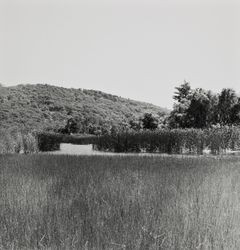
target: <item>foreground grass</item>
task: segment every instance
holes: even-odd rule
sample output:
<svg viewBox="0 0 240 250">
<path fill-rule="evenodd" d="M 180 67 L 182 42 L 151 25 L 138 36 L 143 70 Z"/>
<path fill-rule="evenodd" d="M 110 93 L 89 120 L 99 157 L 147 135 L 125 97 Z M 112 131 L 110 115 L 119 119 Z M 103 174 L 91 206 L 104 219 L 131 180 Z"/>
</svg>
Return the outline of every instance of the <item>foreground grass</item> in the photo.
<svg viewBox="0 0 240 250">
<path fill-rule="evenodd" d="M 209 158 L 203 157 L 181 158 L 175 156 L 169 157 L 137 157 L 133 156 L 121 157 L 88 156 L 20 155 L 1 155 L 0 160 L 0 249 L 144 249 L 239 249 L 240 239 L 240 157 Z"/>
</svg>

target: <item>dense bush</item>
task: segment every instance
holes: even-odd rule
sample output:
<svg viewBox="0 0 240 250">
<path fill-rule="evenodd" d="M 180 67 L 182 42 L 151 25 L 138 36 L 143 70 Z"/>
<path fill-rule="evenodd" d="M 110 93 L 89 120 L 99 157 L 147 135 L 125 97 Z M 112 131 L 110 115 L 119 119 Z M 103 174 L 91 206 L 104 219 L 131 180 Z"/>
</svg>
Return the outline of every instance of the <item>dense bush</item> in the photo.
<svg viewBox="0 0 240 250">
<path fill-rule="evenodd" d="M 216 154 L 226 152 L 226 150 L 236 150 L 240 148 L 240 127 L 230 127 L 226 126 L 221 128 L 201 129 L 164 129 L 156 131 L 128 132 L 113 135 L 109 135 L 98 137 L 97 142 L 93 147 L 98 150 L 118 152 L 148 152 L 167 153 L 171 154 L 178 153 L 203 154 L 204 150 L 208 149 L 211 153 Z"/>
</svg>

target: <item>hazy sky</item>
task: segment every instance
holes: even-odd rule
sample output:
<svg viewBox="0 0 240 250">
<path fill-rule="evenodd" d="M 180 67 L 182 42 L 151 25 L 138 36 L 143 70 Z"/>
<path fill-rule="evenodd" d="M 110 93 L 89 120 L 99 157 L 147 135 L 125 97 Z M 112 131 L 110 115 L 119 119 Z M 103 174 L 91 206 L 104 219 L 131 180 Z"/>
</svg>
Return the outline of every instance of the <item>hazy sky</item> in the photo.
<svg viewBox="0 0 240 250">
<path fill-rule="evenodd" d="M 172 98 L 174 87 L 180 85 L 185 79 L 191 83 L 192 87 L 201 87 L 218 91 L 225 87 L 233 87 L 240 93 L 240 0 L 227 0 L 0 0 L 0 82 L 6 85 L 14 85 L 22 83 L 45 83 L 68 87 L 95 89 L 134 99 L 150 102 L 165 107 L 172 107 Z"/>
</svg>

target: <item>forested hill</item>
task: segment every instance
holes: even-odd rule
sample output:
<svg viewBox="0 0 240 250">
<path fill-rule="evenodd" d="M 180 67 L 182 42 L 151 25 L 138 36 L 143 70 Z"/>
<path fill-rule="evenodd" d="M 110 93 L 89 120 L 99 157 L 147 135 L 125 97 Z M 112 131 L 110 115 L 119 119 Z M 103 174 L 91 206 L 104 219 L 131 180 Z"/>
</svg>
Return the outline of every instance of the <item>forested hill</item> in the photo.
<svg viewBox="0 0 240 250">
<path fill-rule="evenodd" d="M 20 85 L 12 87 L 0 87 L 0 128 L 19 127 L 26 127 L 32 129 L 43 129 L 50 128 L 54 129 L 64 127 L 70 118 L 78 119 L 83 127 L 104 127 L 107 129 L 113 125 L 123 124 L 140 117 L 145 113 L 150 113 L 159 118 L 169 111 L 168 110 L 151 104 L 132 100 L 93 90 L 66 88 L 48 85 L 38 84 L 36 85 Z"/>
</svg>

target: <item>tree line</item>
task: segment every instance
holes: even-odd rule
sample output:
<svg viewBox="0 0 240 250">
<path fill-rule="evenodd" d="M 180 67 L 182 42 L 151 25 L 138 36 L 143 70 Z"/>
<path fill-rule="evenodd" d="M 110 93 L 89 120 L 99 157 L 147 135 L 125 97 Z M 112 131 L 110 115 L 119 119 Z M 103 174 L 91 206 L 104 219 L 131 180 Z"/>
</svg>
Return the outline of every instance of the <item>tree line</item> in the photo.
<svg viewBox="0 0 240 250">
<path fill-rule="evenodd" d="M 225 88 L 219 93 L 214 93 L 211 91 L 200 88 L 192 89 L 188 82 L 184 82 L 183 84 L 176 88 L 175 96 L 173 96 L 175 103 L 172 111 L 167 119 L 167 123 L 170 128 L 207 128 L 216 125 L 221 126 L 230 125 L 236 125 L 240 124 L 240 97 L 236 93 L 236 91 L 230 88 Z"/>
<path fill-rule="evenodd" d="M 89 124 L 88 122 L 84 122 L 85 130 L 90 134 L 100 135 L 109 134 L 114 134 L 124 132 L 135 131 L 154 130 L 162 128 L 176 129 L 177 128 L 199 128 L 197 129 L 210 128 L 217 125 L 219 127 L 228 125 L 231 126 L 240 124 L 240 98 L 237 94 L 236 91 L 230 88 L 225 88 L 219 93 L 213 93 L 212 91 L 201 88 L 192 89 L 189 82 L 185 82 L 177 87 L 173 97 L 174 102 L 173 109 L 169 114 L 163 114 L 157 117 L 150 113 L 146 113 L 138 119 L 134 118 L 124 122 L 107 127 L 109 128 L 104 127 L 104 129 L 100 126 L 96 127 L 93 123 Z M 74 118 L 70 118 L 64 128 L 59 131 L 62 133 L 81 133 L 83 125 L 80 121 Z"/>
</svg>

